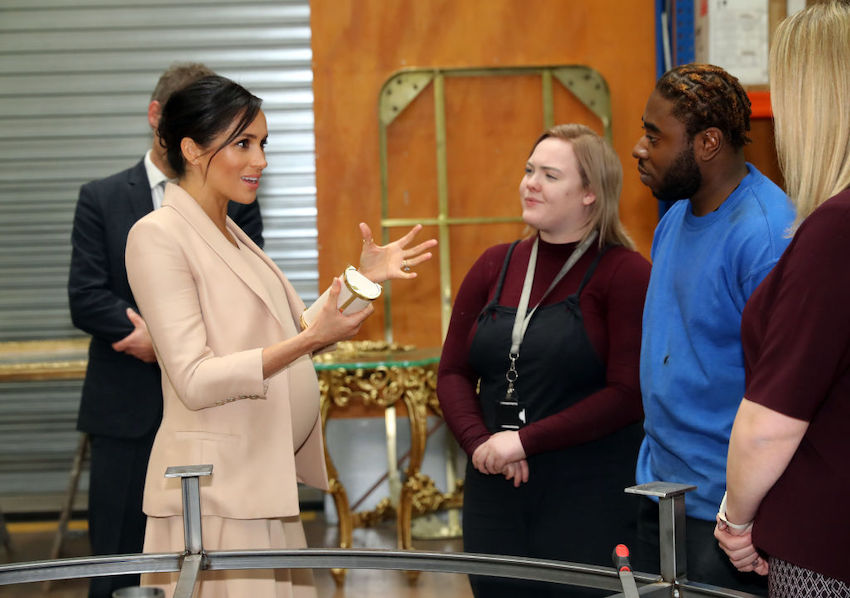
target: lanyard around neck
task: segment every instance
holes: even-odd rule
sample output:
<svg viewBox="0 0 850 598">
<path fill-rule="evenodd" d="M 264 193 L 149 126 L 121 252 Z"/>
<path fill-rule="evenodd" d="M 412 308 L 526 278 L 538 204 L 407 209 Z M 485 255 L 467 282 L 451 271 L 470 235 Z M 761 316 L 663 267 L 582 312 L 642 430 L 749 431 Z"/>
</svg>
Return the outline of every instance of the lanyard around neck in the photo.
<svg viewBox="0 0 850 598">
<path fill-rule="evenodd" d="M 527 313 L 536 265 L 539 240 L 539 236 L 535 238 L 528 264 L 525 278 L 515 318 L 512 334 L 512 343 L 509 355 L 514 359 L 519 355 L 520 346 L 529 323 L 536 310 L 554 288 L 585 253 L 597 236 L 598 231 L 594 230 L 575 248 L 541 298 L 531 312 Z"/>
</svg>

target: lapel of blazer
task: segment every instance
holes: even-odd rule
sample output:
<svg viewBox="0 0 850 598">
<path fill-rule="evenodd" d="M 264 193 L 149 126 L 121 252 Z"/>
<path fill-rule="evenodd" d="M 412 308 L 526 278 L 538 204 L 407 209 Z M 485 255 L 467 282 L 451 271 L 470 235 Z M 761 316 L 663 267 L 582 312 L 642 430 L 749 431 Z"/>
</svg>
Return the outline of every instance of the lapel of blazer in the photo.
<svg viewBox="0 0 850 598">
<path fill-rule="evenodd" d="M 285 293 L 290 310 L 290 314 L 295 325 L 296 331 L 301 330 L 300 316 L 305 309 L 304 303 L 292 285 L 274 261 L 228 216 L 226 223 L 227 227 L 230 232 L 239 238 L 242 243 L 248 247 L 265 262 L 280 281 Z"/>
<path fill-rule="evenodd" d="M 177 185 L 170 183 L 166 185 L 163 203 L 163 208 L 168 207 L 175 209 L 208 245 L 213 251 L 267 306 L 269 312 L 280 322 L 279 318 L 266 288 L 256 274 L 242 260 L 234 259 L 234 248 L 194 199 L 185 191 Z M 231 232 L 235 232 L 246 245 L 256 247 L 228 217 L 227 227 Z"/>
<path fill-rule="evenodd" d="M 153 209 L 153 203 L 150 185 L 144 163 L 142 159 L 137 165 L 130 169 L 127 178 L 130 190 L 127 196 L 132 217 L 132 222 L 136 221 L 152 211 Z"/>
</svg>

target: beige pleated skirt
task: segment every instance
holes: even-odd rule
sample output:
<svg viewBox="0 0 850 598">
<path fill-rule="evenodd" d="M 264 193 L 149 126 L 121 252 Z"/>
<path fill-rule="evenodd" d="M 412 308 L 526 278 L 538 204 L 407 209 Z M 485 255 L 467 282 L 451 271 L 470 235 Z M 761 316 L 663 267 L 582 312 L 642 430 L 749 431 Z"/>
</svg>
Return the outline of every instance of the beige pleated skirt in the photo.
<svg viewBox="0 0 850 598">
<path fill-rule="evenodd" d="M 309 569 L 201 571 L 196 598 L 317 598 L 312 573 Z M 203 545 L 205 550 L 279 549 L 302 548 L 307 546 L 301 521 L 298 516 L 278 519 L 250 519 L 246 520 L 230 519 L 212 516 L 202 516 Z M 185 548 L 183 520 L 181 516 L 168 517 L 148 517 L 144 545 L 144 553 L 182 552 Z M 160 586 L 168 596 L 172 597 L 179 573 L 142 574 L 141 586 Z"/>
</svg>

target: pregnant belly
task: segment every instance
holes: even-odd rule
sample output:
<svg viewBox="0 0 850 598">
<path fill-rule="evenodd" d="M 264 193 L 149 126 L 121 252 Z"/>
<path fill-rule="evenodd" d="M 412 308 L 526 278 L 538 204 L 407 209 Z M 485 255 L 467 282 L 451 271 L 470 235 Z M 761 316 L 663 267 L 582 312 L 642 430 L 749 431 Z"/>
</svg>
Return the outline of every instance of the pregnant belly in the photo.
<svg viewBox="0 0 850 598">
<path fill-rule="evenodd" d="M 292 424 L 293 444 L 296 451 L 302 446 L 309 436 L 320 414 L 319 391 L 313 364 L 309 358 L 302 358 L 292 365 L 292 371 L 290 377 L 290 405 Z"/>
</svg>

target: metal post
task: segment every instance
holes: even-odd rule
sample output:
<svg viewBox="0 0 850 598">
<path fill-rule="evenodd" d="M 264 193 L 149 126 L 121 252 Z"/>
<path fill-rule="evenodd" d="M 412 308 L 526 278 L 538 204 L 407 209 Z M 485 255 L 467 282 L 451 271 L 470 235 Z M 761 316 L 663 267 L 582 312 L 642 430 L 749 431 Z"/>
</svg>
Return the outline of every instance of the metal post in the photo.
<svg viewBox="0 0 850 598">
<path fill-rule="evenodd" d="M 686 579 L 687 568 L 686 555 L 685 512 L 685 493 L 697 487 L 692 485 L 656 481 L 632 487 L 626 488 L 624 492 L 648 496 L 656 496 L 659 500 L 659 539 L 661 576 L 664 581 L 674 583 Z"/>
<path fill-rule="evenodd" d="M 173 466 L 166 469 L 165 478 L 181 478 L 182 487 L 184 534 L 186 550 L 174 594 L 174 598 L 192 598 L 200 571 L 203 567 L 203 547 L 201 515 L 199 477 L 212 475 L 213 466 L 209 464 L 189 466 Z"/>
<path fill-rule="evenodd" d="M 197 580 L 202 566 L 203 557 L 199 554 L 191 554 L 184 557 L 181 567 L 180 572 L 173 596 L 173 598 L 192 598 L 197 584 Z"/>
</svg>

